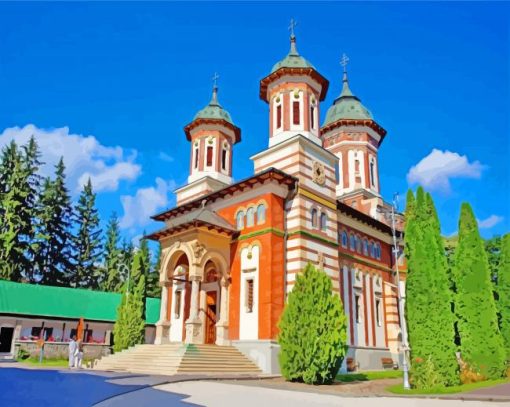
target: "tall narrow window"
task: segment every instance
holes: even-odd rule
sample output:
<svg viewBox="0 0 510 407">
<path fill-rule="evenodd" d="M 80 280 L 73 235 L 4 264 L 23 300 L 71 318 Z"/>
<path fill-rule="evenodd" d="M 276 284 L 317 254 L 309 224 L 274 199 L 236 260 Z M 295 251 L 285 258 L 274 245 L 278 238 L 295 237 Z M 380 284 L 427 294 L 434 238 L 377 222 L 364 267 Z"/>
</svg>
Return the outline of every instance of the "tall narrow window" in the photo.
<svg viewBox="0 0 510 407">
<path fill-rule="evenodd" d="M 370 180 L 371 186 L 375 186 L 374 175 L 374 162 L 375 161 L 371 160 L 370 165 Z"/>
<path fill-rule="evenodd" d="M 342 247 L 346 248 L 348 243 L 348 239 L 347 234 L 344 230 L 341 235 L 341 241 Z"/>
<path fill-rule="evenodd" d="M 181 306 L 182 292 L 183 291 L 179 290 L 175 292 L 175 306 L 174 311 L 175 317 L 176 319 L 180 319 Z"/>
<path fill-rule="evenodd" d="M 276 126 L 277 128 L 281 128 L 282 124 L 282 106 L 280 105 L 277 106 L 276 115 Z"/>
<path fill-rule="evenodd" d="M 293 104 L 293 124 L 295 125 L 299 125 L 300 123 L 300 102 L 298 101 L 294 101 Z"/>
<path fill-rule="evenodd" d="M 361 310 L 360 297 L 359 295 L 355 295 L 354 300 L 355 298 L 355 319 L 356 323 L 360 323 L 361 319 L 360 316 Z"/>
<path fill-rule="evenodd" d="M 359 159 L 355 159 L 355 171 L 357 174 L 360 170 L 360 163 Z"/>
<path fill-rule="evenodd" d="M 222 169 L 225 170 L 226 170 L 227 151 L 228 150 L 224 149 L 222 151 Z"/>
<path fill-rule="evenodd" d="M 350 249 L 354 251 L 356 250 L 356 239 L 354 235 L 352 233 L 350 236 Z"/>
<path fill-rule="evenodd" d="M 207 149 L 206 166 L 211 167 L 213 164 L 213 148 L 212 146 L 208 146 Z"/>
<path fill-rule="evenodd" d="M 254 216 L 255 210 L 253 207 L 249 207 L 246 214 L 246 226 L 249 227 L 253 226 L 254 224 Z"/>
<path fill-rule="evenodd" d="M 264 204 L 260 204 L 257 208 L 257 224 L 261 224 L 265 223 L 266 217 L 266 209 Z"/>
<path fill-rule="evenodd" d="M 325 213 L 321 213 L 320 218 L 320 228 L 322 231 L 326 231 L 327 227 L 327 215 Z"/>
<path fill-rule="evenodd" d="M 375 303 L 376 318 L 377 326 L 382 326 L 381 311 L 381 300 L 378 298 L 376 298 Z"/>
<path fill-rule="evenodd" d="M 242 230 L 244 227 L 244 213 L 243 211 L 239 211 L 237 214 L 236 220 L 237 228 L 238 230 Z"/>
<path fill-rule="evenodd" d="M 198 168 L 199 158 L 199 149 L 197 148 L 195 148 L 194 153 L 194 168 L 196 169 Z"/>
<path fill-rule="evenodd" d="M 368 256 L 368 243 L 367 239 L 364 239 L 363 242 L 363 254 L 366 256 Z"/>
<path fill-rule="evenodd" d="M 356 249 L 358 253 L 361 253 L 362 251 L 362 245 L 361 240 L 357 235 L 356 237 Z"/>
<path fill-rule="evenodd" d="M 317 211 L 314 207 L 311 211 L 311 222 L 312 228 L 316 228 L 317 226 Z"/>
<path fill-rule="evenodd" d="M 253 312 L 254 298 L 254 280 L 252 279 L 247 279 L 246 282 L 246 311 L 247 313 L 251 313 Z"/>
<path fill-rule="evenodd" d="M 310 124 L 312 129 L 315 129 L 315 106 L 311 106 L 310 111 Z"/>
</svg>

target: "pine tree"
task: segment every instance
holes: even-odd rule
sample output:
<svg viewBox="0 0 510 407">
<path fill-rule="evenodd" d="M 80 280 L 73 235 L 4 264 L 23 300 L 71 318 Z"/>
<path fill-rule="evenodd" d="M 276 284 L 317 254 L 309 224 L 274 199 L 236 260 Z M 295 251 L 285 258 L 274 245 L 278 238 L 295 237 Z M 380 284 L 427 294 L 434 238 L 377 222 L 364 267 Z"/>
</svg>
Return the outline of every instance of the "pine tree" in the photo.
<svg viewBox="0 0 510 407">
<path fill-rule="evenodd" d="M 98 263 L 100 258 L 101 242 L 99 224 L 99 216 L 95 204 L 96 195 L 94 194 L 90 178 L 81 193 L 75 208 L 74 218 L 78 229 L 76 234 L 73 238 L 73 274 L 69 276 L 70 285 L 73 287 L 79 287 L 95 289 L 99 289 L 98 272 Z"/>
<path fill-rule="evenodd" d="M 486 378 L 500 378 L 505 370 L 505 354 L 503 346 L 503 339 L 499 330 L 487 257 L 474 214 L 469 204 L 463 202 L 459 223 L 459 241 L 455 259 L 455 270 L 454 274 L 456 291 L 455 304 L 455 310 L 457 317 L 457 325 L 461 343 L 460 349 L 462 360 L 473 370 L 478 371 Z"/>
<path fill-rule="evenodd" d="M 161 256 L 161 247 L 159 246 L 154 264 L 152 266 L 152 271 L 148 274 L 147 283 L 147 296 L 150 297 L 157 298 L 161 297 L 161 287 L 159 284 L 159 276 Z"/>
<path fill-rule="evenodd" d="M 44 180 L 39 202 L 39 221 L 37 231 L 37 242 L 38 248 L 35 260 L 42 275 L 41 283 L 51 285 L 69 285 L 66 276 L 73 273 L 73 266 L 71 262 L 71 247 L 72 239 L 70 231 L 72 216 L 72 210 L 69 193 L 65 185 L 65 167 L 62 157 L 56 167 L 56 175 L 53 181 L 48 178 Z"/>
<path fill-rule="evenodd" d="M 119 222 L 115 213 L 112 213 L 107 226 L 106 235 L 106 239 L 104 249 L 105 254 L 104 267 L 104 271 L 106 275 L 103 276 L 101 280 L 101 286 L 102 290 L 112 292 L 119 291 L 122 283 L 120 277 L 120 271 L 119 271 L 121 259 L 121 252 L 119 246 Z"/>
<path fill-rule="evenodd" d="M 137 252 L 134 257 L 132 267 L 134 271 L 140 272 L 140 277 L 137 284 L 128 288 L 125 283 L 121 303 L 117 312 L 117 318 L 114 327 L 114 351 L 119 352 L 130 347 L 144 342 L 145 338 L 145 295 L 145 277 L 140 271 L 142 261 L 140 252 Z"/>
<path fill-rule="evenodd" d="M 446 386 L 458 384 L 458 366 L 455 355 L 454 334 L 454 318 L 451 308 L 452 301 L 443 244 L 440 234 L 440 226 L 432 199 L 421 187 L 417 190 L 416 201 L 408 195 L 408 208 L 406 212 L 406 224 L 405 247 L 408 264 L 408 275 L 406 281 L 406 315 L 412 362 L 415 366 L 414 372 L 418 372 L 423 361 L 430 361 L 433 365 L 438 374 L 440 383 Z"/>
<path fill-rule="evenodd" d="M 119 277 L 122 285 L 127 279 L 128 271 L 131 267 L 133 261 L 135 249 L 132 243 L 125 240 L 123 240 L 120 251 Z"/>
<path fill-rule="evenodd" d="M 321 384 L 330 383 L 334 380 L 346 353 L 346 319 L 340 297 L 333 293 L 331 279 L 322 271 L 317 270 L 309 263 L 302 274 L 297 275 L 296 283 L 288 297 L 288 301 L 282 314 L 279 324 L 280 333 L 278 339 L 281 347 L 279 357 L 282 374 L 287 380 L 296 381 L 302 381 L 308 384 Z"/>
<path fill-rule="evenodd" d="M 506 351 L 506 359 L 510 362 L 510 234 L 505 234 L 501 240 L 501 255 L 499 263 L 498 280 L 498 307 L 500 315 L 500 330 L 503 337 L 504 347 Z"/>
</svg>

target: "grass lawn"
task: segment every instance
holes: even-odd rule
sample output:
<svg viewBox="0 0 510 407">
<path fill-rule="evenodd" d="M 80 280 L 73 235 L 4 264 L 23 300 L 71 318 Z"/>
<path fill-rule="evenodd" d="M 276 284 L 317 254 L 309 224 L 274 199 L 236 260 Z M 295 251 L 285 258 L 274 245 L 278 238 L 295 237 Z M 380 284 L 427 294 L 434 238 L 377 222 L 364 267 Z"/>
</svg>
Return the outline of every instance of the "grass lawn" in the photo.
<svg viewBox="0 0 510 407">
<path fill-rule="evenodd" d="M 398 370 L 386 370 L 382 371 L 371 371 L 351 373 L 339 374 L 336 376 L 336 380 L 342 382 L 368 381 L 373 380 L 393 378 L 398 378 L 402 377 L 402 371 Z"/>
<path fill-rule="evenodd" d="M 37 358 L 29 358 L 25 359 L 18 359 L 18 362 L 24 363 L 32 365 L 46 366 L 59 367 L 67 367 L 68 365 L 68 360 L 66 359 L 43 359 L 42 363 L 39 363 L 39 359 Z"/>
<path fill-rule="evenodd" d="M 501 379 L 491 380 L 480 382 L 467 384 L 449 387 L 443 387 L 432 389 L 423 390 L 419 389 L 404 390 L 402 384 L 391 386 L 386 389 L 388 391 L 395 394 L 407 394 L 411 395 L 422 394 L 446 394 L 461 393 L 470 391 L 475 390 L 481 388 L 489 387 L 510 382 L 510 378 L 505 378 Z"/>
</svg>

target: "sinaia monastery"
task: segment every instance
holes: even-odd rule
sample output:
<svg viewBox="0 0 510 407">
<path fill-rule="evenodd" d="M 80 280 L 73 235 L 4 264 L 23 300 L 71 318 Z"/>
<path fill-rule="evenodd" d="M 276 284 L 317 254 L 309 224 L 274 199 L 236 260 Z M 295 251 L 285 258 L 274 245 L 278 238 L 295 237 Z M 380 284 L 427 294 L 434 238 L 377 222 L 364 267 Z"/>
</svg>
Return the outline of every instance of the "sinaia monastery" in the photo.
<svg viewBox="0 0 510 407">
<path fill-rule="evenodd" d="M 162 250 L 160 282 L 162 287 L 160 318 L 156 326 L 156 343 L 182 342 L 196 344 L 233 345 L 254 361 L 266 373 L 278 372 L 277 325 L 288 293 L 292 288 L 297 274 L 310 262 L 326 272 L 332 280 L 334 289 L 341 297 L 348 320 L 348 356 L 342 368 L 381 369 L 386 363 L 398 363 L 399 325 L 395 269 L 392 253 L 392 228 L 385 215 L 391 207 L 381 198 L 378 168 L 378 150 L 385 138 L 386 132 L 350 89 L 345 68 L 341 93 L 328 108 L 324 124 L 319 123 L 321 104 L 325 97 L 330 83 L 297 51 L 295 35 L 291 34 L 289 53 L 261 80 L 259 97 L 269 105 L 269 127 L 268 148 L 253 155 L 254 176 L 233 183 L 232 172 L 235 145 L 241 141 L 241 129 L 236 126 L 229 113 L 219 103 L 215 84 L 211 100 L 184 129 L 190 148 L 188 183 L 176 190 L 176 207 L 154 216 L 155 220 L 164 222 L 163 228 L 147 237 L 160 242 Z M 405 271 L 405 263 L 401 255 L 398 263 L 401 271 Z M 402 230 L 403 218 L 398 214 L 397 229 Z"/>
</svg>

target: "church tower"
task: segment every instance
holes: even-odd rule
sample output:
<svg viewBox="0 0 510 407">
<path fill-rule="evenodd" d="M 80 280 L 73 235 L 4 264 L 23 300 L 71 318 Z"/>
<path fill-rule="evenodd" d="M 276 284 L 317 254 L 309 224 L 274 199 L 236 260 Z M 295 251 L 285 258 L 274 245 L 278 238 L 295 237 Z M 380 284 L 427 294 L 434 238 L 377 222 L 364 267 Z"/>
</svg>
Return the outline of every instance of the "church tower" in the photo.
<svg viewBox="0 0 510 407">
<path fill-rule="evenodd" d="M 184 128 L 187 139 L 190 143 L 190 162 L 188 184 L 176 190 L 177 200 L 177 206 L 232 184 L 232 172 L 233 146 L 241 140 L 241 130 L 235 126 L 230 115 L 218 102 L 218 88 L 216 82 L 219 76 L 215 75 L 212 97 L 208 105 L 198 112 L 191 123 Z"/>
<path fill-rule="evenodd" d="M 377 205 L 382 203 L 380 192 L 378 165 L 378 150 L 386 134 L 385 130 L 375 122 L 371 113 L 350 90 L 346 67 L 348 60 L 344 53 L 341 63 L 344 68 L 341 92 L 327 112 L 326 118 L 321 130 L 321 136 L 324 148 L 335 154 L 339 158 L 338 177 L 336 192 L 338 199 L 352 207 L 376 218 Z"/>
</svg>

